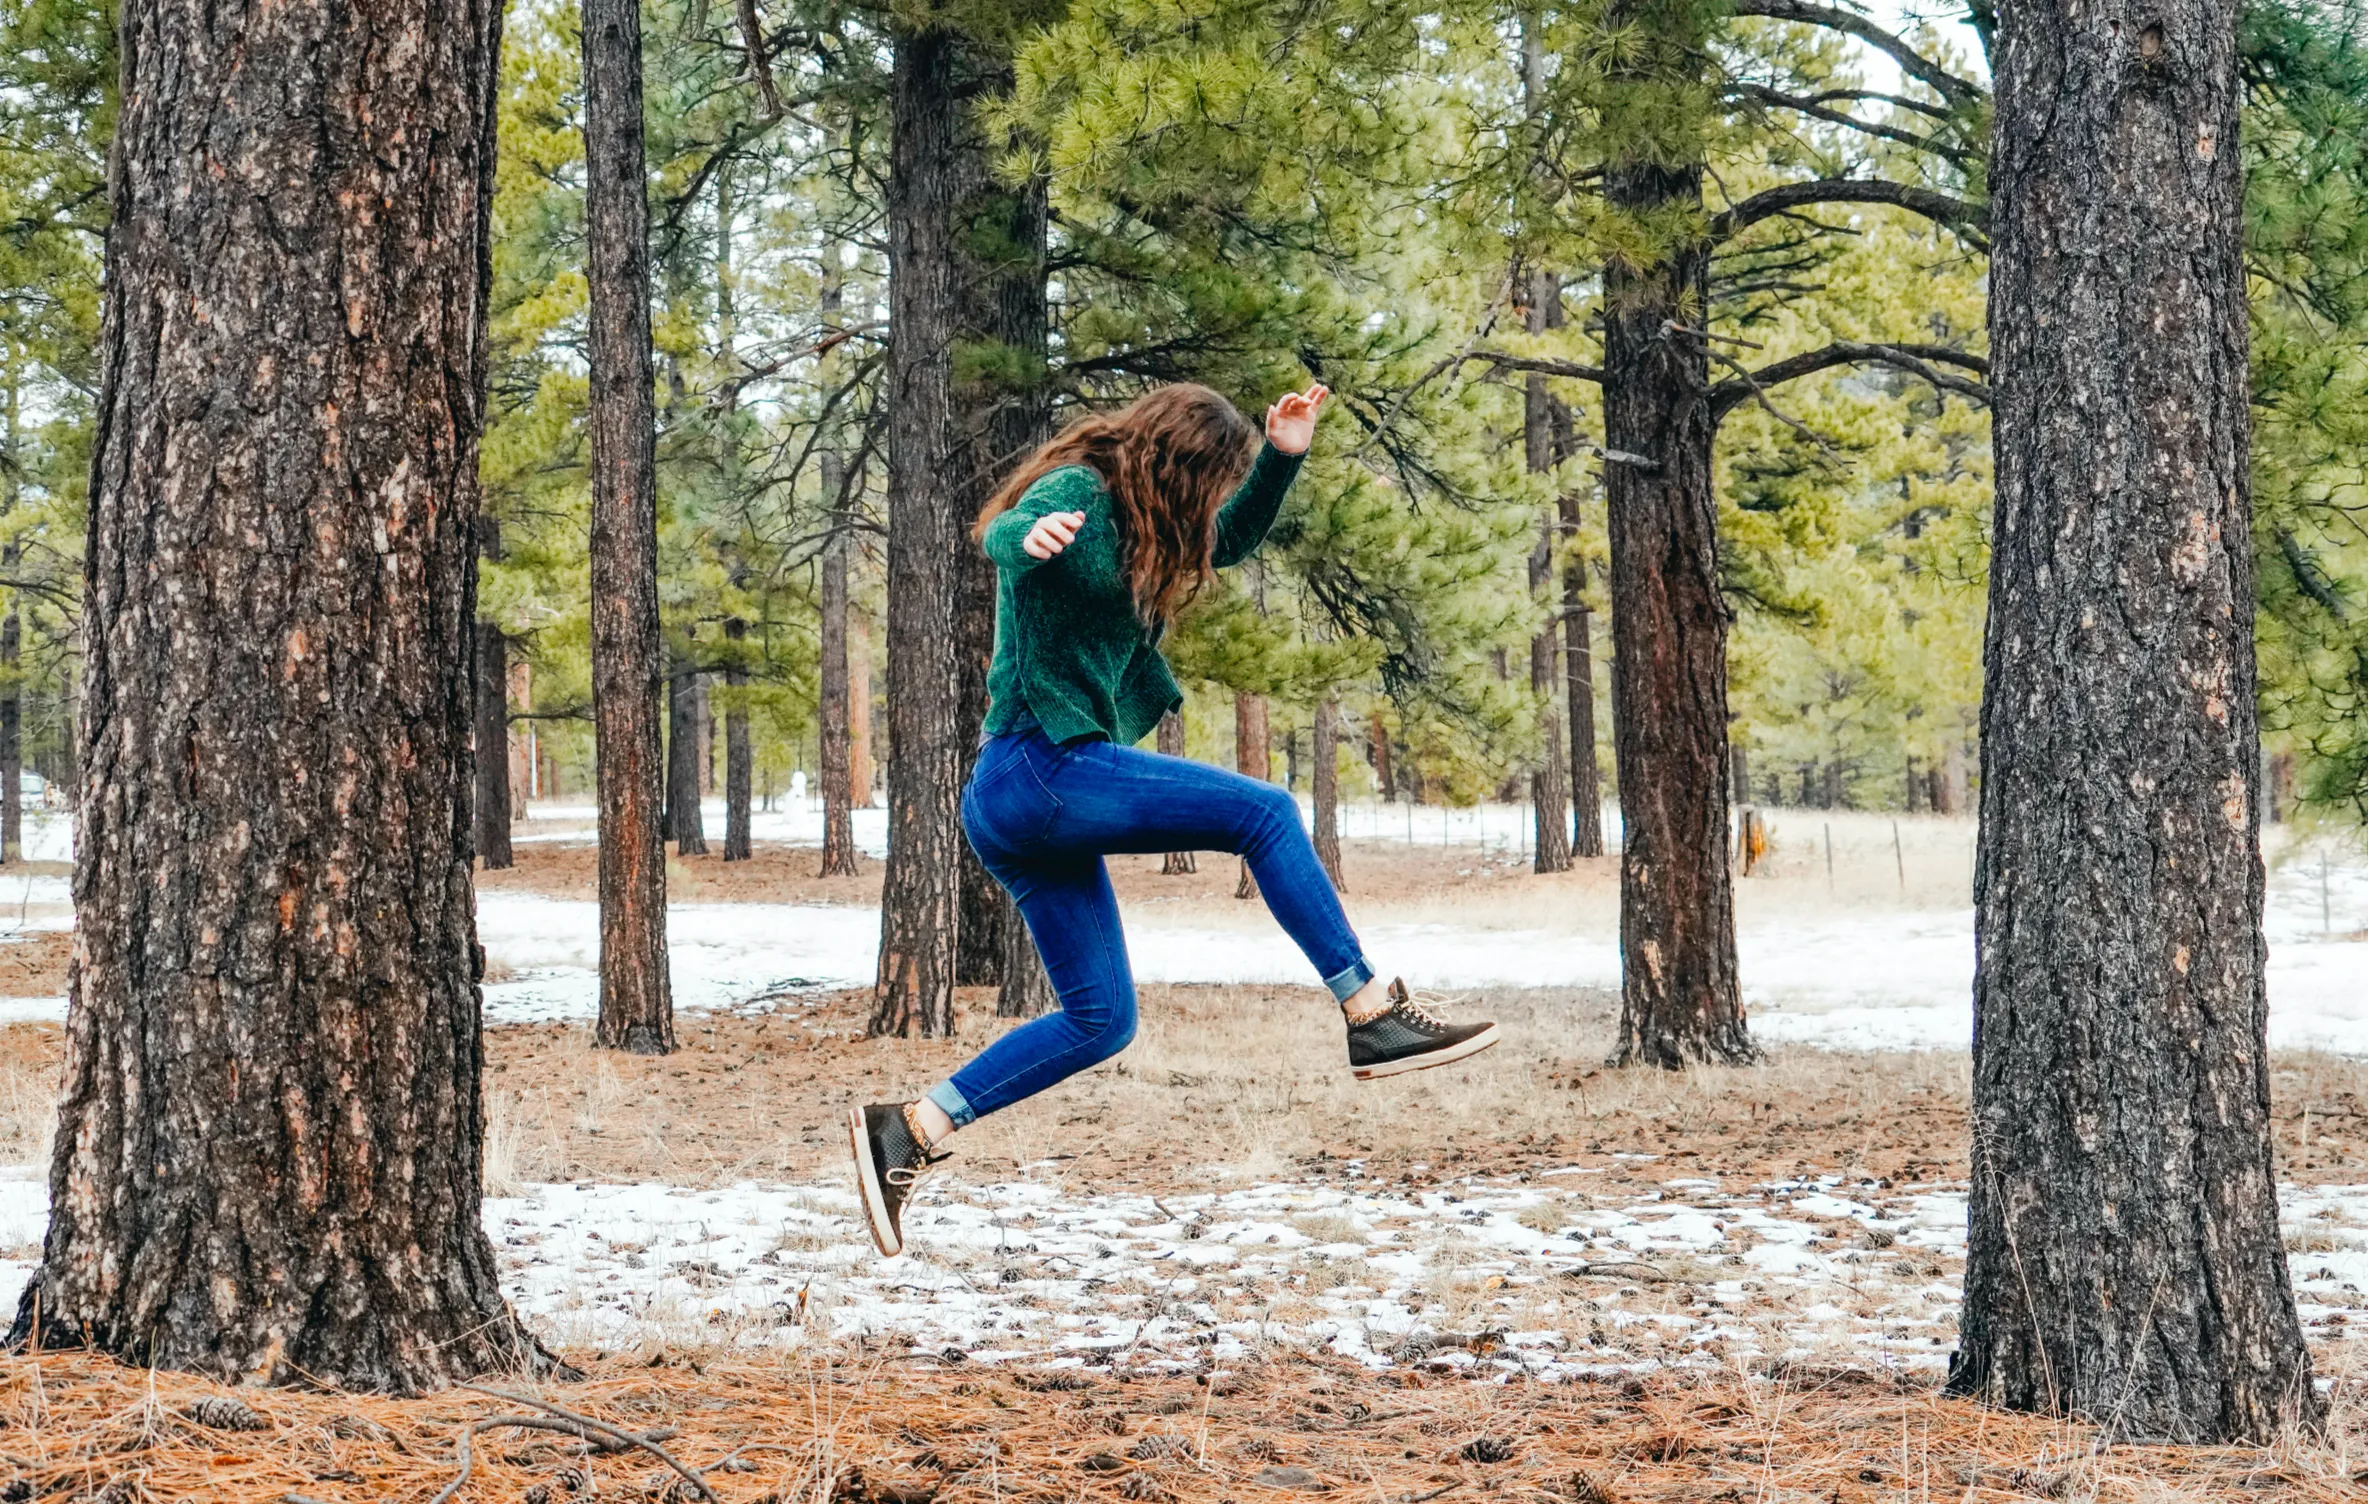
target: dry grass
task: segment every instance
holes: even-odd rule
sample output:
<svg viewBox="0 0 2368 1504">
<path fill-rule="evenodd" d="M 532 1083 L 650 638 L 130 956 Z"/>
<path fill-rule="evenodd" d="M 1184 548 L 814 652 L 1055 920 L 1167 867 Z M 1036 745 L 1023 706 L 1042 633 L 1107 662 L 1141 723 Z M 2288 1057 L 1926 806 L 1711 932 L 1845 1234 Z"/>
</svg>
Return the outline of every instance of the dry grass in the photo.
<svg viewBox="0 0 2368 1504">
<path fill-rule="evenodd" d="M 924 1356 L 877 1351 L 860 1361 L 686 1359 L 591 1364 L 584 1382 L 540 1386 L 538 1396 L 617 1428 L 654 1434 L 726 1504 L 967 1504 L 973 1500 L 1240 1500 L 1322 1490 L 1393 1504 L 1463 1492 L 1538 1501 L 1856 1501 L 1945 1499 L 1960 1504 L 2035 1498 L 2117 1504 L 2172 1500 L 2348 1500 L 2368 1481 L 2368 1429 L 2348 1390 L 2325 1437 L 2235 1448 L 2104 1446 L 2081 1424 L 1991 1412 L 1876 1374 L 1762 1367 L 1561 1384 L 1478 1385 L 1406 1367 L 1379 1373 L 1317 1359 L 1247 1365 L 1237 1374 L 1154 1375 L 1120 1370 L 985 1371 Z M 187 1375 L 140 1372 L 74 1353 L 14 1359 L 0 1378 L 6 1466 L 36 1494 L 112 1500 L 427 1500 L 459 1476 L 454 1453 L 464 1426 L 527 1407 L 470 1391 L 402 1401 L 321 1392 L 230 1390 Z M 645 1452 L 595 1453 L 565 1435 L 494 1429 L 480 1433 L 462 1501 L 692 1498 L 665 1464 Z M 223 1430 L 214 1407 L 227 1399 L 252 1411 L 258 1430 Z"/>
</svg>

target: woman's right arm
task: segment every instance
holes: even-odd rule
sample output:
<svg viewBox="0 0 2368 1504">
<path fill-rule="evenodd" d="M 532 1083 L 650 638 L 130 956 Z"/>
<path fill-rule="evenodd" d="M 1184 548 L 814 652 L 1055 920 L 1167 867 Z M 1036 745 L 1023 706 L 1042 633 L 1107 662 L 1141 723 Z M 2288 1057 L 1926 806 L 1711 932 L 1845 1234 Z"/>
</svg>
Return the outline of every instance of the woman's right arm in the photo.
<svg viewBox="0 0 2368 1504">
<path fill-rule="evenodd" d="M 1039 479 L 1013 506 L 990 523 L 981 538 L 982 548 L 995 565 L 1021 573 L 1060 556 L 1085 521 L 1083 507 L 1094 486 L 1090 476 L 1073 470 L 1061 470 Z"/>
</svg>

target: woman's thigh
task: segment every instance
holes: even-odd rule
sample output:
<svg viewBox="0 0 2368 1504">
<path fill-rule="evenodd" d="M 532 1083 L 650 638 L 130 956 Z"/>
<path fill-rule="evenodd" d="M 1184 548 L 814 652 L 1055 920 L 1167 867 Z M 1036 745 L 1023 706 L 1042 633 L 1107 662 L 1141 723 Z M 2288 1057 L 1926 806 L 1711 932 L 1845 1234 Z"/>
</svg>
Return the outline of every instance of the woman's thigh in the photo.
<svg viewBox="0 0 2368 1504">
<path fill-rule="evenodd" d="M 1196 849 L 1236 851 L 1282 822 L 1300 828 L 1296 803 L 1283 788 L 1201 763 L 1098 742 L 1060 750 L 1059 757 L 1044 770 L 1042 783 L 1059 807 L 1040 837 L 1046 850 L 1143 853 Z"/>
</svg>

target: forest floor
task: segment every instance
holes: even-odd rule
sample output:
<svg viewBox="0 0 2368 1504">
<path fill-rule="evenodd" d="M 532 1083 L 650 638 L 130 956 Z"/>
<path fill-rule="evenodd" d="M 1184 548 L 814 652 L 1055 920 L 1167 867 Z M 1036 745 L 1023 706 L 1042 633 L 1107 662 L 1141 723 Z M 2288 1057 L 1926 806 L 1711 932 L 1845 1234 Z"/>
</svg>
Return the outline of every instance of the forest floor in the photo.
<svg viewBox="0 0 2368 1504">
<path fill-rule="evenodd" d="M 1944 1009 L 1971 832 L 1957 823 L 1875 819 L 1787 811 L 1778 829 L 1831 826 L 1838 858 L 1796 839 L 1741 894 L 1745 963 L 1828 947 L 1753 1018 L 1843 1016 L 1809 1048 L 1776 1029 L 1768 1066 L 1667 1076 L 1604 1070 L 1616 997 L 1587 976 L 1586 948 L 1614 944 L 1617 882 L 1608 862 L 1540 879 L 1504 844 L 1351 839 L 1350 903 L 1376 960 L 1458 988 L 1506 1028 L 1506 1043 L 1462 1069 L 1357 1085 L 1321 994 L 1266 956 L 1263 906 L 1234 901 L 1232 862 L 1204 856 L 1196 876 L 1160 877 L 1153 858 L 1116 864 L 1132 940 L 1151 957 L 1140 1037 L 1126 1056 L 969 1131 L 907 1217 L 911 1253 L 878 1261 L 855 1213 L 840 1122 L 848 1103 L 903 1097 L 941 1077 L 995 1030 L 991 993 L 965 993 L 956 1041 L 865 1041 L 863 992 L 827 983 L 868 935 L 879 872 L 822 883 L 798 829 L 777 830 L 752 864 L 674 863 L 676 957 L 682 1050 L 659 1061 L 596 1052 L 574 1001 L 572 912 L 589 901 L 590 849 L 568 835 L 521 843 L 518 868 L 480 876 L 495 985 L 546 992 L 488 1028 L 488 1225 L 519 1309 L 591 1379 L 544 1393 L 615 1422 L 678 1428 L 667 1450 L 699 1466 L 746 1448 L 709 1482 L 723 1500 L 1236 1499 L 1328 1488 L 1398 1504 L 1460 1490 L 1533 1499 L 2348 1498 L 2368 1480 L 2368 1050 L 2279 1049 L 2272 1074 L 2286 1240 L 2307 1334 L 2337 1421 L 2325 1440 L 2227 1452 L 2095 1446 L 2080 1428 L 1984 1413 L 1939 1396 L 1963 1260 L 1967 1063 L 1963 1048 L 1836 1049 L 1850 1011 Z M 177 1417 L 204 1386 L 58 1355 L 10 1361 L 0 1382 L 0 1462 L 86 1498 L 135 1473 L 149 1498 L 427 1499 L 450 1480 L 461 1421 L 515 1409 L 478 1395 L 396 1404 L 249 1392 L 269 1429 L 221 1436 Z M 18 901 L 21 940 L 0 947 L 0 998 L 25 1008 L 0 1034 L 0 1285 L 16 1286 L 37 1253 L 59 1030 L 42 1003 L 44 970 L 63 965 L 62 872 L 35 872 Z M 2368 898 L 2368 873 L 2288 856 L 2272 873 L 2272 939 L 2293 978 L 2368 974 L 2368 942 L 2317 914 Z M 617 1497 L 659 1497 L 666 1468 L 649 1454 L 568 1456 L 549 1437 L 491 1435 L 459 1500 L 565 1499 L 569 1477 Z M 2303 994 L 2338 1039 L 2350 1025 Z"/>
</svg>

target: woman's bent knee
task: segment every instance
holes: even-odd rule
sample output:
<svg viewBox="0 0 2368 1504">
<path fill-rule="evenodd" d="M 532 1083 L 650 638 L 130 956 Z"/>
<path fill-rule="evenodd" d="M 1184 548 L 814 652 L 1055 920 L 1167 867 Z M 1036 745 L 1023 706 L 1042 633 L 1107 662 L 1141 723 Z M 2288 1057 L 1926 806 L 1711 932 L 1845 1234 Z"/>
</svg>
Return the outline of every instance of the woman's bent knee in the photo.
<svg viewBox="0 0 2368 1504">
<path fill-rule="evenodd" d="M 1088 1017 L 1079 1017 L 1077 1010 L 1071 1009 L 1072 1022 L 1077 1025 L 1082 1036 L 1081 1043 L 1092 1058 L 1085 1064 L 1098 1064 L 1122 1052 L 1137 1035 L 1137 1014 L 1132 998 L 1096 1009 Z"/>
</svg>

